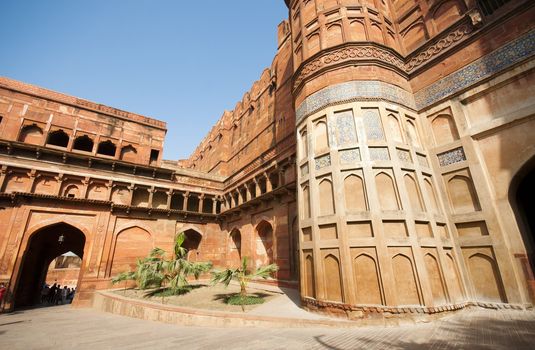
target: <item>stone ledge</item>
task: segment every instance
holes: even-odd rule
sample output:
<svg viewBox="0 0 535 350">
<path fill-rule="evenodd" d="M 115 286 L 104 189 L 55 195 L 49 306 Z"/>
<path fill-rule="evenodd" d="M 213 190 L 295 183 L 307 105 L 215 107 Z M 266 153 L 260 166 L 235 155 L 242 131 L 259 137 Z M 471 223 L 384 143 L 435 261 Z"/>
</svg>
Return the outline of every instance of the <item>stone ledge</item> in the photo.
<svg viewBox="0 0 535 350">
<path fill-rule="evenodd" d="M 92 308 L 101 311 L 145 320 L 156 321 L 186 326 L 207 327 L 260 327 L 283 328 L 327 327 L 346 328 L 362 327 L 363 323 L 344 320 L 318 320 L 262 316 L 239 313 L 205 310 L 169 305 L 164 305 L 146 301 L 141 301 L 114 294 L 110 291 L 97 291 L 94 295 Z"/>
</svg>

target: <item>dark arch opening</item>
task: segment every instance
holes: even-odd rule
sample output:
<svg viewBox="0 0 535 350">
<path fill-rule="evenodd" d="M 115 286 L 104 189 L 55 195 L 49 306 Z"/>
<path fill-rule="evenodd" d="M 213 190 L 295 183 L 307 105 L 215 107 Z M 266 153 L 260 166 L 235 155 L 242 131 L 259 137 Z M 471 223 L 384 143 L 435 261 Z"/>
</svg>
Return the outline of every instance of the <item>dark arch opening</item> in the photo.
<svg viewBox="0 0 535 350">
<path fill-rule="evenodd" d="M 92 139 L 88 136 L 86 135 L 82 135 L 84 136 L 77 137 L 74 141 L 73 145 L 73 149 L 87 152 L 91 152 L 93 151 L 94 143 Z"/>
<path fill-rule="evenodd" d="M 108 140 L 106 141 L 100 142 L 98 146 L 97 153 L 103 155 L 114 157 L 116 152 L 116 145 L 112 142 Z"/>
<path fill-rule="evenodd" d="M 192 229 L 188 229 L 184 233 L 186 237 L 184 242 L 182 246 L 188 250 L 187 256 L 188 260 L 193 261 L 197 261 L 199 253 L 199 247 L 202 239 L 202 235 L 196 231 Z"/>
<path fill-rule="evenodd" d="M 55 130 L 57 131 L 50 132 L 47 139 L 47 144 L 62 147 L 67 147 L 69 142 L 69 136 L 62 130 Z"/>
<path fill-rule="evenodd" d="M 45 281 L 49 265 L 56 258 L 66 253 L 71 252 L 83 259 L 84 248 L 86 239 L 82 231 L 66 223 L 60 223 L 48 226 L 39 230 L 30 237 L 26 250 L 24 253 L 19 275 L 15 286 L 14 301 L 14 307 L 17 308 L 33 306 L 40 302 L 40 294 Z"/>
<path fill-rule="evenodd" d="M 535 269 L 535 157 L 534 157 L 524 165 L 518 172 L 512 180 L 509 195 L 509 199 L 516 216 L 517 221 L 527 253 L 527 261 L 524 265 L 526 277 L 531 285 L 534 301 L 535 299 L 535 279 L 534 275 Z"/>
</svg>

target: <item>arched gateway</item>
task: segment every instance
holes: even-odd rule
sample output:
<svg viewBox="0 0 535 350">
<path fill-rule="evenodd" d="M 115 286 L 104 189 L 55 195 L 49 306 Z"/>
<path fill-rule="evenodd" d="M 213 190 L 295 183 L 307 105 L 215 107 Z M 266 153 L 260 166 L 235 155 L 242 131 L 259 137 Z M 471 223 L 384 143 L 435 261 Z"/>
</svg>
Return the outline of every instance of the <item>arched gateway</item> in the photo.
<svg viewBox="0 0 535 350">
<path fill-rule="evenodd" d="M 14 287 L 14 304 L 15 308 L 26 307 L 34 305 L 39 302 L 40 291 L 45 281 L 48 268 L 51 262 L 57 257 L 68 252 L 72 252 L 83 259 L 86 238 L 84 234 L 80 229 L 65 223 L 57 223 L 45 227 L 38 230 L 31 235 L 23 255 L 22 261 L 17 280 Z"/>
</svg>

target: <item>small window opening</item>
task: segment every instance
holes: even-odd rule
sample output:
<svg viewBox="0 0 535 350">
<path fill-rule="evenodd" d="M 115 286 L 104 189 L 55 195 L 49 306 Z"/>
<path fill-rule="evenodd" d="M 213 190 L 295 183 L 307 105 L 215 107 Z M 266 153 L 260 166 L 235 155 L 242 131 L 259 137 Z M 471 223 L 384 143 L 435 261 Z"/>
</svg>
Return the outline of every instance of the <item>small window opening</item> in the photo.
<svg viewBox="0 0 535 350">
<path fill-rule="evenodd" d="M 159 155 L 159 150 L 152 149 L 150 155 L 150 163 L 151 165 L 156 163 L 158 161 Z"/>
<path fill-rule="evenodd" d="M 88 152 L 92 152 L 94 144 L 93 140 L 88 136 L 86 135 L 82 135 L 84 136 L 77 137 L 74 142 L 73 147 L 73 149 Z"/>
<path fill-rule="evenodd" d="M 109 156 L 115 156 L 116 151 L 116 147 L 114 143 L 108 140 L 107 141 L 101 142 L 99 143 L 97 151 L 98 154 Z"/>
<path fill-rule="evenodd" d="M 62 130 L 57 130 L 50 133 L 49 134 L 47 140 L 47 144 L 62 147 L 67 147 L 69 142 L 69 136 Z"/>
</svg>

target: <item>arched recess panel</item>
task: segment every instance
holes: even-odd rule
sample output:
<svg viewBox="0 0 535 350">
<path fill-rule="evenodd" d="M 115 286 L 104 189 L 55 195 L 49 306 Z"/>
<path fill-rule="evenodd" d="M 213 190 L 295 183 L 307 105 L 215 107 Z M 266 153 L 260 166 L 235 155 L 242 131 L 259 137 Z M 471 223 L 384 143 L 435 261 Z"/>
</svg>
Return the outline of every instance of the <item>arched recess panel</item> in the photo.
<svg viewBox="0 0 535 350">
<path fill-rule="evenodd" d="M 257 225 L 256 230 L 257 235 L 255 256 L 256 266 L 271 264 L 274 262 L 273 249 L 274 251 L 273 242 L 273 229 L 270 223 L 263 221 Z"/>
<path fill-rule="evenodd" d="M 378 305 L 383 304 L 381 295 L 380 280 L 380 276 L 376 261 L 376 256 L 374 251 L 370 251 L 362 254 L 363 249 L 353 248 L 352 251 L 352 256 L 356 256 L 353 260 L 354 279 L 356 287 L 356 292 L 357 304 Z M 373 258 L 370 254 L 373 254 Z"/>
<path fill-rule="evenodd" d="M 308 135 L 306 130 L 305 130 L 301 132 L 300 137 L 299 143 L 300 147 L 300 159 L 304 159 L 308 157 Z"/>
<path fill-rule="evenodd" d="M 364 183 L 361 177 L 356 175 L 350 175 L 345 178 L 344 182 L 345 198 L 346 209 L 349 211 L 364 211 L 368 210 L 367 205 Z"/>
<path fill-rule="evenodd" d="M 426 268 L 428 275 L 428 279 L 431 289 L 435 305 L 442 305 L 447 302 L 445 289 L 438 262 L 434 256 L 428 253 L 424 256 L 424 260 Z"/>
<path fill-rule="evenodd" d="M 144 207 L 148 207 L 149 205 L 149 193 L 147 189 L 143 188 L 136 188 L 138 189 L 134 189 L 132 200 L 132 206 Z"/>
<path fill-rule="evenodd" d="M 458 270 L 457 266 L 453 257 L 451 253 L 446 253 L 446 261 L 448 269 L 449 278 L 447 278 L 450 293 L 450 297 L 452 302 L 460 302 L 464 299 L 463 295 L 463 291 Z"/>
<path fill-rule="evenodd" d="M 304 186 L 303 188 L 303 192 L 302 211 L 302 219 L 306 219 L 310 218 L 311 214 L 310 199 L 310 193 L 309 186 Z"/>
<path fill-rule="evenodd" d="M 63 185 L 62 193 L 60 194 L 64 197 L 73 198 L 81 198 L 81 183 L 69 182 Z"/>
<path fill-rule="evenodd" d="M 363 22 L 356 20 L 352 21 L 351 21 L 349 26 L 350 36 L 351 41 L 366 41 L 366 33 Z"/>
<path fill-rule="evenodd" d="M 418 186 L 413 176 L 407 174 L 403 176 L 407 192 L 410 202 L 413 211 L 418 212 L 422 212 L 424 208 L 422 204 L 420 193 Z"/>
<path fill-rule="evenodd" d="M 432 129 L 436 144 L 439 145 L 450 143 L 454 141 L 459 139 L 459 135 L 453 118 L 450 114 L 440 114 L 433 118 L 431 122 Z"/>
<path fill-rule="evenodd" d="M 305 289 L 303 292 L 304 295 L 312 298 L 316 298 L 315 285 L 315 279 L 314 268 L 313 255 L 311 250 L 306 250 L 303 252 L 305 261 L 304 268 L 304 283 Z"/>
<path fill-rule="evenodd" d="M 333 186 L 331 181 L 327 179 L 323 179 L 319 185 L 319 191 L 320 199 L 319 197 L 320 211 L 320 215 L 331 215 L 335 213 L 335 209 L 333 193 Z"/>
<path fill-rule="evenodd" d="M 327 42 L 327 46 L 334 46 L 343 43 L 342 30 L 342 26 L 338 24 L 330 25 L 327 29 L 326 37 Z"/>
<path fill-rule="evenodd" d="M 138 258 L 146 257 L 150 252 L 153 247 L 151 235 L 145 230 L 139 227 L 133 227 L 121 231 L 117 236 L 115 243 L 115 247 L 112 258 L 111 277 L 125 271 L 133 271 L 136 266 L 136 262 Z"/>
<path fill-rule="evenodd" d="M 129 189 L 125 186 L 118 186 L 114 188 L 113 188 L 112 192 L 111 199 L 114 204 L 125 205 L 130 205 L 130 194 Z"/>
<path fill-rule="evenodd" d="M 97 200 L 108 200 L 107 195 L 108 197 L 108 189 L 104 184 L 98 183 L 93 183 L 89 185 L 87 193 L 87 197 L 88 199 Z"/>
<path fill-rule="evenodd" d="M 403 254 L 396 254 L 392 260 L 392 265 L 397 293 L 396 296 L 398 301 L 398 305 L 420 305 L 420 301 L 416 279 L 415 273 L 411 259 L 407 256 Z"/>
<path fill-rule="evenodd" d="M 137 160 L 137 150 L 132 145 L 128 145 L 123 147 L 122 146 L 120 157 L 121 160 L 129 162 L 136 162 Z"/>
<path fill-rule="evenodd" d="M 152 202 L 152 208 L 164 209 L 168 208 L 167 207 L 168 194 L 166 192 L 162 191 L 155 191 L 153 195 Z"/>
<path fill-rule="evenodd" d="M 380 25 L 377 23 L 372 23 L 372 24 L 369 28 L 369 33 L 370 37 L 369 40 L 372 41 L 383 44 L 384 43 L 383 34 Z"/>
<path fill-rule="evenodd" d="M 321 121 L 317 123 L 316 124 L 314 128 L 314 150 L 316 155 L 320 153 L 329 149 L 328 131 L 327 124 L 325 121 Z"/>
<path fill-rule="evenodd" d="M 407 119 L 406 124 L 406 133 L 410 144 L 416 147 L 420 147 L 421 146 L 419 137 L 417 129 L 413 121 Z"/>
<path fill-rule="evenodd" d="M 463 255 L 468 259 L 467 263 L 469 270 L 471 279 L 475 294 L 476 299 L 480 301 L 497 302 L 507 302 L 502 287 L 500 275 L 492 253 L 491 248 L 463 248 Z"/>
<path fill-rule="evenodd" d="M 388 125 L 390 133 L 390 136 L 394 142 L 403 143 L 403 140 L 401 128 L 399 121 L 397 117 L 391 114 L 389 115 L 388 116 Z"/>
<path fill-rule="evenodd" d="M 448 191 L 453 209 L 456 214 L 468 213 L 480 210 L 479 202 L 471 179 L 466 176 L 460 175 L 456 175 L 448 181 Z"/>
<path fill-rule="evenodd" d="M 199 261 L 200 250 L 200 246 L 202 239 L 202 235 L 198 232 L 192 229 L 189 229 L 184 232 L 185 236 L 185 239 L 182 246 L 187 249 L 187 259 L 190 261 Z"/>
<path fill-rule="evenodd" d="M 242 258 L 241 249 L 241 232 L 236 229 L 229 234 L 228 243 L 228 265 L 234 268 L 240 266 L 241 256 Z"/>
<path fill-rule="evenodd" d="M 4 192 L 8 193 L 15 192 L 28 192 L 30 189 L 30 178 L 27 174 L 21 173 L 13 173 L 8 176 L 4 186 Z"/>
<path fill-rule="evenodd" d="M 406 52 L 409 53 L 425 42 L 427 37 L 424 25 L 423 23 L 418 23 L 411 26 L 403 35 L 403 42 Z"/>
<path fill-rule="evenodd" d="M 61 147 L 67 147 L 70 139 L 68 134 L 63 130 L 57 130 L 49 132 L 47 139 L 47 145 L 51 145 Z"/>
<path fill-rule="evenodd" d="M 57 194 L 58 189 L 57 186 L 58 184 L 55 178 L 51 176 L 41 176 L 39 177 L 38 177 L 35 183 L 33 192 L 39 194 L 44 194 L 53 195 Z"/>
<path fill-rule="evenodd" d="M 426 189 L 427 194 L 430 201 L 432 212 L 436 213 L 440 213 L 439 207 L 434 188 L 429 178 L 425 178 L 427 179 L 424 179 L 424 185 Z"/>
<path fill-rule="evenodd" d="M 434 10 L 433 16 L 433 20 L 435 24 L 437 31 L 440 32 L 448 27 L 462 17 L 462 8 L 459 2 L 455 0 L 445 1 Z"/>
<path fill-rule="evenodd" d="M 320 38 L 319 34 L 314 34 L 310 36 L 309 35 L 307 42 L 308 55 L 310 56 L 315 54 L 315 53 L 319 52 L 320 48 Z"/>
<path fill-rule="evenodd" d="M 377 191 L 381 208 L 383 210 L 398 210 L 400 209 L 397 195 L 393 180 L 392 180 L 391 176 L 383 172 L 376 175 L 376 181 Z"/>
<path fill-rule="evenodd" d="M 328 301 L 343 302 L 343 296 L 342 289 L 343 291 L 339 259 L 333 254 L 337 254 L 338 250 L 326 250 L 323 252 L 324 270 L 324 283 L 325 297 Z"/>
<path fill-rule="evenodd" d="M 43 129 L 37 125 L 35 124 L 31 124 L 33 125 L 27 125 L 22 128 L 19 135 L 18 140 L 20 142 L 22 142 L 35 145 L 42 145 L 43 141 Z"/>
</svg>

